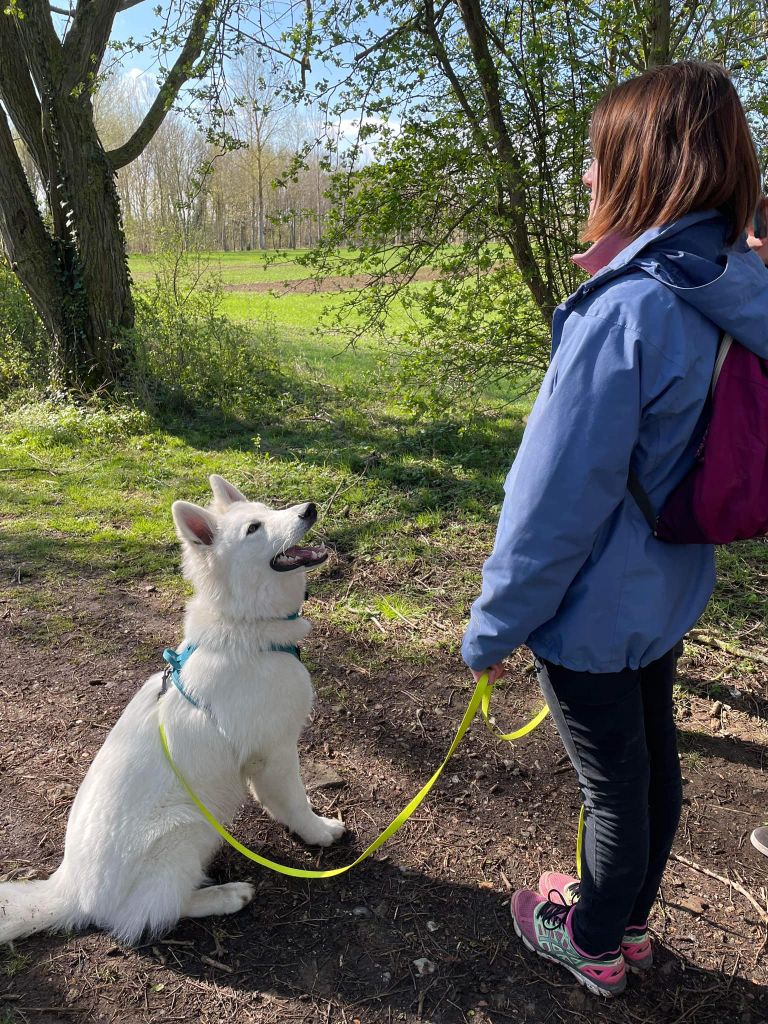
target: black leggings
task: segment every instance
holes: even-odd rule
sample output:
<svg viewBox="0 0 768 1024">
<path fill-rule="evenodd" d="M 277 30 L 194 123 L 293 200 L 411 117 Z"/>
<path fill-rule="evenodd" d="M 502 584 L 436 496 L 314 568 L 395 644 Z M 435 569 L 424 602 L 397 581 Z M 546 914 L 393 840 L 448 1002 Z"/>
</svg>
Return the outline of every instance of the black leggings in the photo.
<svg viewBox="0 0 768 1024">
<path fill-rule="evenodd" d="M 618 949 L 626 927 L 644 927 L 658 891 L 680 818 L 682 791 L 672 693 L 676 672 L 675 650 L 642 669 L 603 674 L 577 672 L 546 662 L 538 662 L 539 681 L 556 726 L 577 773 L 585 807 L 585 827 L 580 898 L 572 919 L 575 942 L 588 954 L 597 955 Z"/>
</svg>

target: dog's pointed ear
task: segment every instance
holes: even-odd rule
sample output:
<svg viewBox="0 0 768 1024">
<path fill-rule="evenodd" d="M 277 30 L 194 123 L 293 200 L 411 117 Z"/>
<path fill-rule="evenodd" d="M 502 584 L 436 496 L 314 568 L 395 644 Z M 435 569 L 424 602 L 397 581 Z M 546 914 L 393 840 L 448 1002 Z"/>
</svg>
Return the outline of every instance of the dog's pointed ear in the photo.
<svg viewBox="0 0 768 1024">
<path fill-rule="evenodd" d="M 215 515 L 202 507 L 185 501 L 175 501 L 172 506 L 172 512 L 178 535 L 180 539 L 196 546 L 212 546 L 217 530 L 217 521 Z"/>
<path fill-rule="evenodd" d="M 220 475 L 213 474 L 209 476 L 209 482 L 216 502 L 222 510 L 227 508 L 232 503 L 249 500 L 236 487 Z"/>
</svg>

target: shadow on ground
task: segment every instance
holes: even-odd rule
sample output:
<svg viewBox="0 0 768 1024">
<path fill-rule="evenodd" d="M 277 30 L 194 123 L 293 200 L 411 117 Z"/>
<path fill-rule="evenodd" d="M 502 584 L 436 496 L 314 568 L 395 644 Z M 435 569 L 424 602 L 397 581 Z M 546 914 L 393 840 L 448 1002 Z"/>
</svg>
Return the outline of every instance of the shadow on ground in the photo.
<svg viewBox="0 0 768 1024">
<path fill-rule="evenodd" d="M 44 953 L 58 957 L 64 939 L 31 939 L 20 948 L 37 962 L 23 977 L 24 996 L 14 1006 L 36 1014 L 46 1006 L 77 1013 L 78 999 L 102 979 L 109 1002 L 91 1001 L 91 1016 L 110 1019 L 112 1002 L 124 1006 L 125 1019 L 192 1020 L 202 991 L 207 1011 L 226 1006 L 259 1021 L 279 1020 L 380 1022 L 405 1019 L 451 1024 L 474 1020 L 503 1024 L 510 1020 L 534 1023 L 575 1020 L 657 1024 L 761 1024 L 768 1018 L 766 987 L 720 971 L 699 969 L 675 953 L 660 948 L 655 968 L 646 978 L 631 977 L 627 996 L 607 1004 L 581 991 L 564 971 L 525 953 L 511 931 L 506 903 L 497 893 L 376 862 L 342 882 L 301 883 L 260 875 L 255 902 L 235 917 L 182 923 L 170 936 L 134 951 L 112 946 L 102 937 L 90 934 L 79 939 L 79 961 L 74 962 L 66 990 L 51 981 Z M 217 880 L 243 876 L 243 866 L 224 857 L 215 873 Z M 181 979 L 186 983 L 171 1006 L 167 998 Z M 52 1010 L 49 1021 L 65 1019 Z"/>
</svg>

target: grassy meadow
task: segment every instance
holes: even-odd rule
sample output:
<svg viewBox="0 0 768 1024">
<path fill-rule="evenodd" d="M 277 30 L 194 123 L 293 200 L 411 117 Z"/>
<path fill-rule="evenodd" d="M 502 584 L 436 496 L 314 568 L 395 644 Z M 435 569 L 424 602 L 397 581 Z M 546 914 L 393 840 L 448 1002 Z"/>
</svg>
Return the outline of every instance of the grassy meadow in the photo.
<svg viewBox="0 0 768 1024">
<path fill-rule="evenodd" d="M 62 587 L 85 576 L 96 591 L 115 582 L 180 589 L 179 553 L 169 512 L 176 497 L 206 502 L 208 473 L 222 473 L 255 498 L 279 504 L 314 499 L 322 511 L 317 531 L 337 550 L 337 561 L 356 565 L 353 582 L 340 594 L 332 565 L 315 576 L 311 593 L 329 600 L 327 613 L 374 647 L 396 638 L 406 656 L 424 657 L 435 643 L 455 651 L 466 612 L 477 585 L 477 569 L 493 538 L 493 520 L 500 506 L 502 481 L 520 437 L 527 406 L 509 404 L 492 417 L 449 416 L 419 422 L 397 402 L 390 380 L 396 356 L 379 341 L 362 339 L 353 349 L 318 323 L 324 304 L 343 300 L 345 292 L 282 294 L 231 290 L 223 293 L 223 312 L 263 338 L 279 368 L 280 380 L 258 418 L 240 419 L 208 415 L 156 417 L 134 408 L 102 409 L 43 402 L 9 404 L 3 412 L 0 440 L 0 520 L 5 551 L 18 569 L 3 591 L 23 600 L 27 581 L 30 600 L 58 605 Z M 275 266 L 263 270 L 254 255 L 224 254 L 216 265 L 223 285 L 235 286 L 247 270 L 249 283 L 271 281 Z M 132 260 L 133 277 L 151 273 L 151 261 L 139 256 Z M 446 621 L 436 630 L 417 627 L 421 617 Z"/>
</svg>

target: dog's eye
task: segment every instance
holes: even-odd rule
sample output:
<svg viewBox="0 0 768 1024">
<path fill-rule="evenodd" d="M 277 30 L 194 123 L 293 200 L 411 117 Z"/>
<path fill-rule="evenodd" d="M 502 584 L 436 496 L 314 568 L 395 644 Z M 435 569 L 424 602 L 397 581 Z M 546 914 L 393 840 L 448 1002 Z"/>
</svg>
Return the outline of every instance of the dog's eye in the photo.
<svg viewBox="0 0 768 1024">
<path fill-rule="evenodd" d="M 261 524 L 257 522 L 252 522 L 254 523 L 249 524 L 248 529 L 247 527 L 246 535 L 250 535 L 256 532 L 260 528 Z"/>
</svg>

